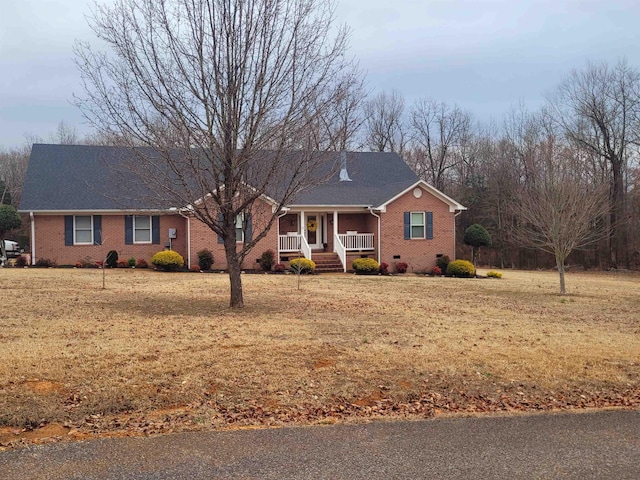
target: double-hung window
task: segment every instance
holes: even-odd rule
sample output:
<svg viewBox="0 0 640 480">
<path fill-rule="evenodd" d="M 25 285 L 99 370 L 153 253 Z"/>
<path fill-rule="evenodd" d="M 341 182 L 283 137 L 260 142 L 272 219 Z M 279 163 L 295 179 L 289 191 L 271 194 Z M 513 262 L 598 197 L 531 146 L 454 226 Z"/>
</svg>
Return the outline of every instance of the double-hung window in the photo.
<svg viewBox="0 0 640 480">
<path fill-rule="evenodd" d="M 92 245 L 94 237 L 93 232 L 93 221 L 91 215 L 84 216 L 73 216 L 73 233 L 74 237 L 73 244 L 76 245 Z"/>
<path fill-rule="evenodd" d="M 236 234 L 236 242 L 240 242 L 240 243 L 244 242 L 244 231 L 243 227 L 244 215 L 241 213 L 237 215 L 235 224 Z"/>
<path fill-rule="evenodd" d="M 152 239 L 152 224 L 150 216 L 139 215 L 135 215 L 133 218 L 133 239 L 134 243 L 151 243 Z"/>
<path fill-rule="evenodd" d="M 416 211 L 412 212 L 404 212 L 404 240 L 416 240 L 425 239 L 429 240 L 433 239 L 433 212 L 427 211 Z"/>
<path fill-rule="evenodd" d="M 425 212 L 411 212 L 411 239 L 421 239 L 425 238 Z"/>
<path fill-rule="evenodd" d="M 102 215 L 64 215 L 64 242 L 65 246 L 84 245 L 100 245 L 102 242 Z"/>
<path fill-rule="evenodd" d="M 236 237 L 236 242 L 239 243 L 250 242 L 252 238 L 252 217 L 250 213 L 245 214 L 241 213 L 236 216 L 234 225 L 235 229 Z M 218 244 L 223 244 L 224 242 L 222 236 L 218 235 L 217 240 Z M 218 221 L 222 223 L 222 214 L 218 214 Z"/>
<path fill-rule="evenodd" d="M 160 216 L 138 215 L 125 215 L 125 245 L 140 244 L 160 244 Z"/>
</svg>

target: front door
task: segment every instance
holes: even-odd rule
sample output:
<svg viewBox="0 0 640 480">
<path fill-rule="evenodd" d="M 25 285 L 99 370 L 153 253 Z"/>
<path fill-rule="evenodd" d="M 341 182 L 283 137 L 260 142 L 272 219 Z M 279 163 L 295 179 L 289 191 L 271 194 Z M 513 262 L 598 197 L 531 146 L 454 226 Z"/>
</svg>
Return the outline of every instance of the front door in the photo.
<svg viewBox="0 0 640 480">
<path fill-rule="evenodd" d="M 307 244 L 308 242 L 310 249 L 323 249 L 324 216 L 325 215 L 319 214 L 308 214 L 306 217 Z"/>
</svg>

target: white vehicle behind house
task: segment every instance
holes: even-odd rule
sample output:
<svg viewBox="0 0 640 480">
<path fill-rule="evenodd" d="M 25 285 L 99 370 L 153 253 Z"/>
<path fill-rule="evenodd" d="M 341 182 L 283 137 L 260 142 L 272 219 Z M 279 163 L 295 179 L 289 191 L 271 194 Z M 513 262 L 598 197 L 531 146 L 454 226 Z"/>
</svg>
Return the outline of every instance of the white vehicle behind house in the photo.
<svg viewBox="0 0 640 480">
<path fill-rule="evenodd" d="M 4 245 L 6 250 L 6 254 L 7 258 L 16 258 L 20 256 L 21 252 L 18 243 L 14 241 L 8 240 L 4 240 Z"/>
</svg>

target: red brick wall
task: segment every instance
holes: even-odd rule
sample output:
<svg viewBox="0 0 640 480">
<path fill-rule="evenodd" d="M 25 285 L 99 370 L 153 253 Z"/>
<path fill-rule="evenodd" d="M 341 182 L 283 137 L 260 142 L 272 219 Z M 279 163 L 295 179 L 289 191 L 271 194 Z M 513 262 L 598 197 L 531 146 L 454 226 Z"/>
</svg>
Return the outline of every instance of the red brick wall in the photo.
<svg viewBox="0 0 640 480">
<path fill-rule="evenodd" d="M 415 198 L 411 190 L 387 206 L 386 211 L 380 214 L 381 218 L 382 241 L 381 261 L 389 264 L 392 271 L 394 263 L 403 262 L 408 263 L 408 271 L 420 272 L 435 266 L 436 254 L 448 255 L 453 260 L 455 256 L 455 213 L 449 211 L 449 206 L 429 193 L 424 189 L 421 198 Z M 433 211 L 433 239 L 418 239 L 404 240 L 404 213 L 412 211 Z M 400 259 L 393 259 L 395 255 L 400 255 Z"/>
<path fill-rule="evenodd" d="M 287 214 L 280 218 L 279 222 L 280 226 L 280 235 L 284 235 L 288 232 L 297 232 L 298 224 L 298 214 Z"/>
<path fill-rule="evenodd" d="M 172 241 L 172 249 L 181 254 L 186 260 L 187 250 L 187 241 L 186 220 L 178 215 L 164 215 L 160 217 L 160 244 L 141 244 L 125 245 L 125 215 L 102 215 L 102 235 L 103 245 L 65 245 L 64 215 L 35 215 L 34 217 L 35 225 L 35 260 L 42 259 L 49 259 L 60 265 L 70 265 L 87 258 L 94 262 L 103 259 L 109 250 L 116 250 L 120 260 L 126 260 L 132 257 L 139 259 L 144 259 L 149 263 L 153 254 L 164 249 L 168 240 L 168 228 L 177 228 L 177 238 Z"/>
<path fill-rule="evenodd" d="M 205 248 L 209 250 L 213 253 L 214 263 L 212 267 L 214 270 L 227 268 L 226 257 L 223 244 L 218 243 L 218 236 L 208 226 L 192 217 L 191 222 L 191 265 L 198 265 L 197 252 Z M 248 269 L 258 269 L 260 268 L 256 260 L 260 258 L 263 252 L 271 249 L 274 253 L 274 257 L 277 261 L 278 240 L 277 223 L 275 221 L 272 227 L 263 239 L 259 241 L 245 259 L 243 264 L 243 268 Z M 266 204 L 254 205 L 254 212 L 252 216 L 252 228 L 253 238 L 256 238 L 267 226 L 268 219 L 271 215 L 271 207 Z M 242 247 L 242 243 L 238 243 L 238 251 Z"/>
<path fill-rule="evenodd" d="M 358 214 L 340 213 L 338 220 L 338 233 L 344 234 L 348 231 L 356 231 L 359 233 L 374 233 L 376 230 L 369 230 L 368 217 L 373 217 L 370 213 L 362 214 Z"/>
</svg>

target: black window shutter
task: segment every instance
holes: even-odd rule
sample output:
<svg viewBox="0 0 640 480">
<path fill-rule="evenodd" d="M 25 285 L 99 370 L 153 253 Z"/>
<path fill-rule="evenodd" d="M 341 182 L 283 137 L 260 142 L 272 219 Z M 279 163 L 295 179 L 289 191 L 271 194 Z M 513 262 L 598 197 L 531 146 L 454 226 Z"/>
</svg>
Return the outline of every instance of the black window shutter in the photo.
<svg viewBox="0 0 640 480">
<path fill-rule="evenodd" d="M 218 235 L 217 238 L 217 243 L 219 244 L 223 244 L 224 242 L 224 240 L 222 236 Z M 217 221 L 221 224 L 223 220 L 223 216 L 220 212 L 217 216 Z"/>
<path fill-rule="evenodd" d="M 101 245 L 102 243 L 101 232 L 101 220 L 102 216 L 100 215 L 94 215 L 93 218 L 93 235 L 94 233 L 93 244 L 96 245 Z"/>
<path fill-rule="evenodd" d="M 157 216 L 152 216 L 151 220 L 152 226 L 152 244 L 160 244 L 160 216 L 156 215 Z"/>
<path fill-rule="evenodd" d="M 433 213 L 431 212 L 425 212 L 426 218 L 426 238 L 429 239 L 433 239 Z"/>
<path fill-rule="evenodd" d="M 73 226 L 74 224 L 73 215 L 64 215 L 64 224 L 65 242 L 65 246 L 73 246 Z"/>
<path fill-rule="evenodd" d="M 129 245 L 133 244 L 133 216 L 131 215 L 126 215 L 125 218 L 125 245 Z"/>
<path fill-rule="evenodd" d="M 249 212 L 247 215 L 247 223 L 245 235 L 245 243 L 253 241 L 252 240 L 252 216 Z"/>
<path fill-rule="evenodd" d="M 404 212 L 404 239 L 408 241 L 411 237 L 411 222 L 410 224 L 411 217 L 410 212 Z"/>
</svg>

